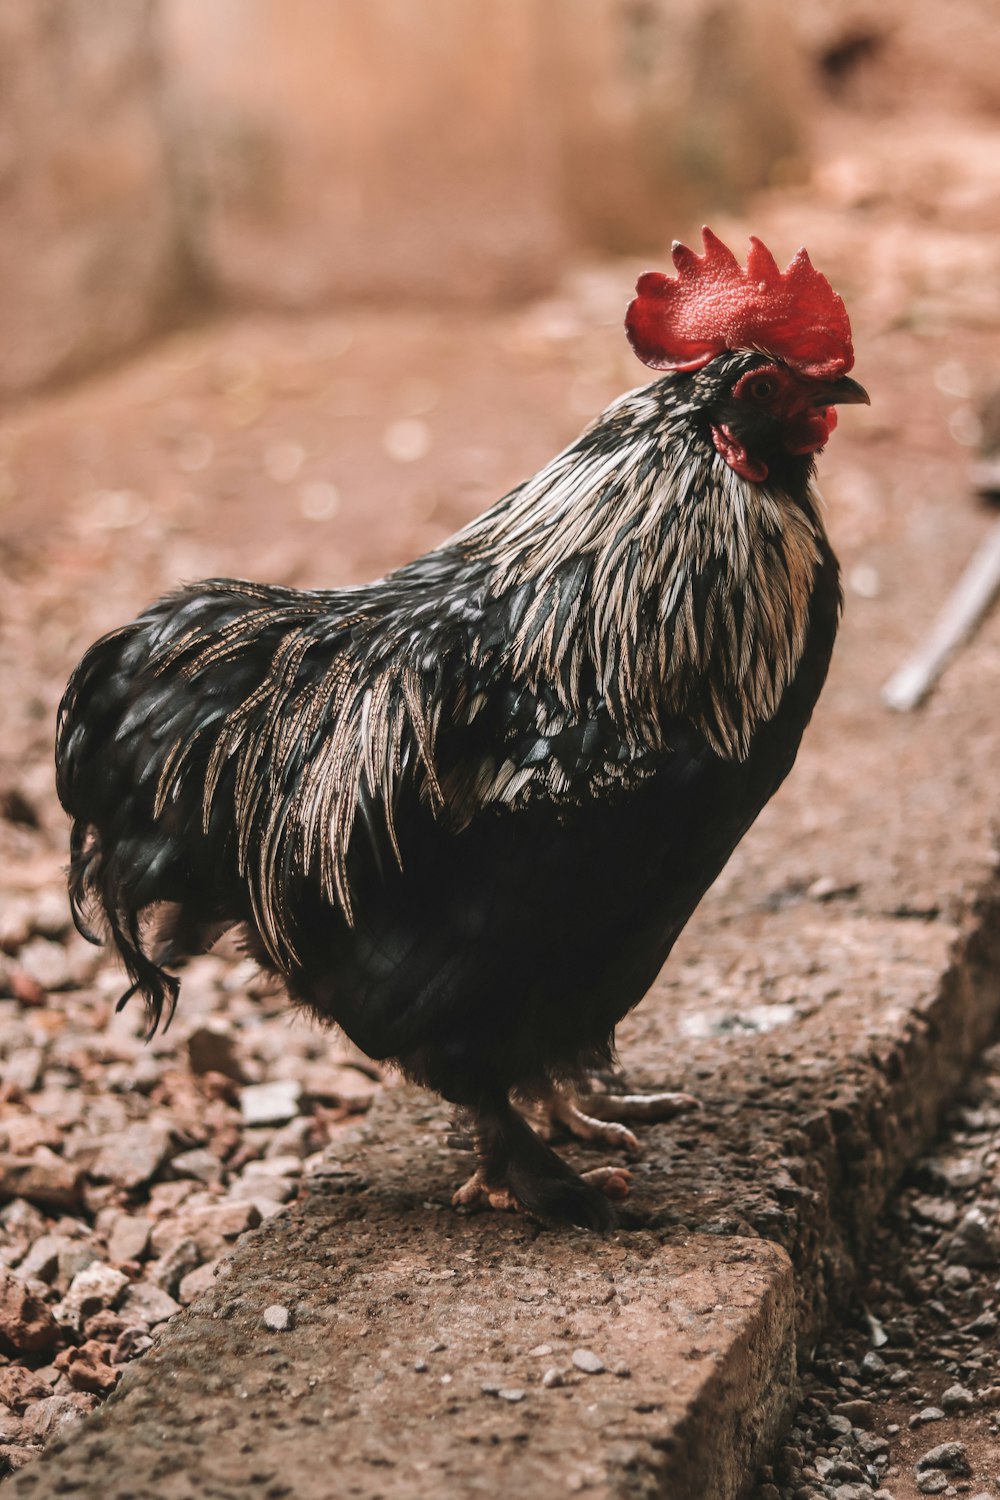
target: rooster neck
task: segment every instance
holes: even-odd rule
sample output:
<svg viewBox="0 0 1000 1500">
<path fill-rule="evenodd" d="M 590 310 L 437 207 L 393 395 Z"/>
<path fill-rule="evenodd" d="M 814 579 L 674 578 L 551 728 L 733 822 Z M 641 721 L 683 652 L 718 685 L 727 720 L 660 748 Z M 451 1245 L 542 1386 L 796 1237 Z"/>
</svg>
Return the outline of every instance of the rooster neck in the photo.
<svg viewBox="0 0 1000 1500">
<path fill-rule="evenodd" d="M 756 727 L 773 716 L 804 652 L 816 569 L 829 550 L 808 463 L 791 489 L 742 480 L 715 452 L 698 406 L 681 400 L 668 379 L 625 396 L 552 464 L 455 539 L 489 569 L 489 594 L 506 617 L 506 663 L 513 674 L 558 696 L 560 712 L 577 721 L 605 705 L 623 739 L 636 752 L 668 750 L 667 725 L 678 717 L 693 721 L 715 751 L 728 758 L 745 758 Z"/>
</svg>

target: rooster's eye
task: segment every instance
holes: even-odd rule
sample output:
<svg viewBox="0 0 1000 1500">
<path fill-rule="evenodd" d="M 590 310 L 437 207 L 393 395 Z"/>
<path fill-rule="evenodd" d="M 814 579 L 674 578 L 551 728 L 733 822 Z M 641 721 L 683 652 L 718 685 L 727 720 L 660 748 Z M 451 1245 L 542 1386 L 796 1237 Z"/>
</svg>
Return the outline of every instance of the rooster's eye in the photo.
<svg viewBox="0 0 1000 1500">
<path fill-rule="evenodd" d="M 778 392 L 778 382 L 772 377 L 762 376 L 751 381 L 748 386 L 748 393 L 754 401 L 765 403 L 771 400 Z"/>
</svg>

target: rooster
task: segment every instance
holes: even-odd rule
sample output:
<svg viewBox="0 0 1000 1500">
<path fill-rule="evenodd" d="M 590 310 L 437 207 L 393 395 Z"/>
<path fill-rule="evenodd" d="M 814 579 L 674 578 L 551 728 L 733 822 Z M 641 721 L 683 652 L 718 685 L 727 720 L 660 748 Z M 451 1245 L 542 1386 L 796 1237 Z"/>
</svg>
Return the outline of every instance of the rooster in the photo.
<svg viewBox="0 0 1000 1500">
<path fill-rule="evenodd" d="M 371 585 L 312 593 L 223 579 L 178 590 L 91 647 L 72 676 L 60 708 L 56 748 L 59 797 L 72 818 L 70 894 L 80 931 L 110 937 L 147 1011 L 149 1032 L 173 1013 L 180 981 L 169 970 L 231 928 L 298 1002 L 466 1113 L 478 1161 L 456 1204 L 522 1209 L 543 1220 L 606 1227 L 629 1174 L 612 1165 L 579 1176 L 554 1152 L 530 1119 L 635 1152 L 637 1137 L 614 1115 L 660 1118 L 693 1102 L 685 1095 L 587 1097 L 576 1090 L 612 1060 L 615 1025 L 646 993 L 696 905 L 791 767 L 826 675 L 842 606 L 838 573 L 812 480 L 815 457 L 835 425 L 837 404 L 869 400 L 852 378 L 851 330 L 843 302 L 801 249 L 784 272 L 755 237 L 745 266 L 706 228 L 702 254 L 674 245 L 675 275 L 643 275 L 625 321 L 632 349 L 660 378 L 621 397 L 547 466 L 435 550 Z"/>
</svg>

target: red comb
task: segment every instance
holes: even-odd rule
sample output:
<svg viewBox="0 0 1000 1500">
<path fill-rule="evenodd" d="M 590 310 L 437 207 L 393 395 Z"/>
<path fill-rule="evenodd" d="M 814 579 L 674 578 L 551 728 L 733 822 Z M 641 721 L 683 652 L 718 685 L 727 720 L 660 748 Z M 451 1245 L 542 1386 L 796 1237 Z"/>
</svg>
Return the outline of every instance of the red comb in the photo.
<svg viewBox="0 0 1000 1500">
<path fill-rule="evenodd" d="M 799 250 L 783 273 L 762 241 L 752 236 L 745 269 L 707 226 L 702 231 L 704 254 L 700 256 L 678 242 L 671 253 L 678 277 L 650 271 L 640 277 L 625 322 L 628 338 L 638 358 L 653 369 L 683 371 L 697 370 L 725 350 L 758 350 L 780 359 L 804 375 L 820 379 L 844 375 L 854 364 L 850 324 L 843 300 L 811 263 L 805 248 Z"/>
</svg>

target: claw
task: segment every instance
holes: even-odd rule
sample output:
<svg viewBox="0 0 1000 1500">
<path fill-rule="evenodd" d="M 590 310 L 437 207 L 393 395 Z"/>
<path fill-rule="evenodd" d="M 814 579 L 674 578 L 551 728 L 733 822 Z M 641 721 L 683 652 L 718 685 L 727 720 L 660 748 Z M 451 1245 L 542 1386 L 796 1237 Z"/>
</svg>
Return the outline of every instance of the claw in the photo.
<svg viewBox="0 0 1000 1500">
<path fill-rule="evenodd" d="M 487 1208 L 499 1211 L 512 1212 L 522 1212 L 522 1206 L 509 1187 L 504 1184 L 492 1184 L 488 1182 L 482 1168 L 477 1168 L 476 1172 L 453 1193 L 452 1202 L 453 1207 L 464 1207 L 474 1211 Z"/>
<path fill-rule="evenodd" d="M 589 1185 L 601 1189 L 607 1197 L 617 1201 L 624 1200 L 629 1194 L 632 1174 L 626 1168 L 609 1166 L 593 1169 L 582 1174 L 582 1180 Z"/>
</svg>

